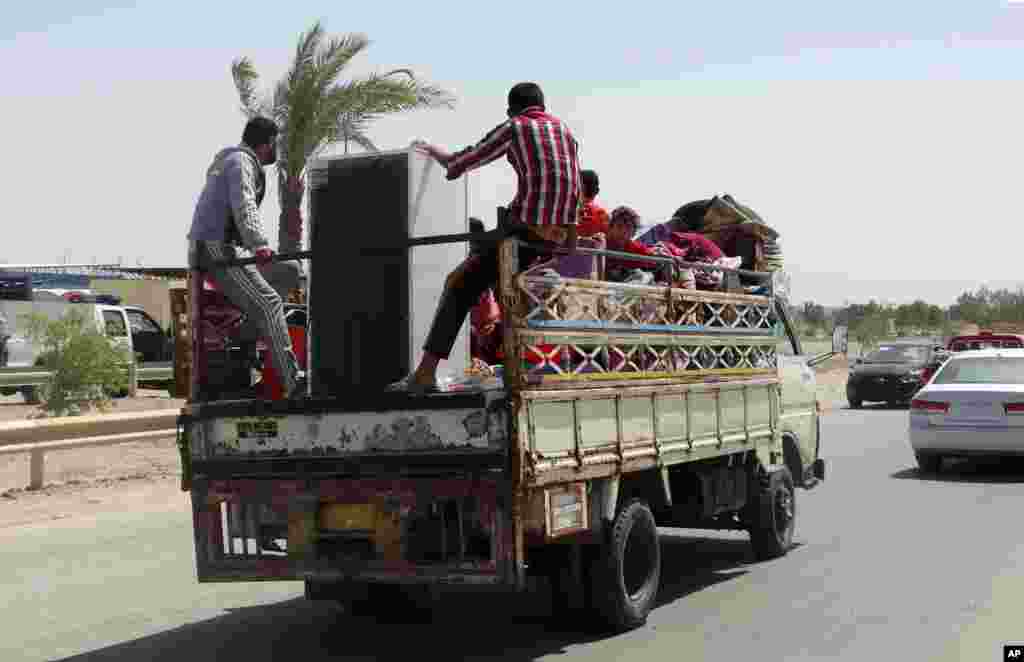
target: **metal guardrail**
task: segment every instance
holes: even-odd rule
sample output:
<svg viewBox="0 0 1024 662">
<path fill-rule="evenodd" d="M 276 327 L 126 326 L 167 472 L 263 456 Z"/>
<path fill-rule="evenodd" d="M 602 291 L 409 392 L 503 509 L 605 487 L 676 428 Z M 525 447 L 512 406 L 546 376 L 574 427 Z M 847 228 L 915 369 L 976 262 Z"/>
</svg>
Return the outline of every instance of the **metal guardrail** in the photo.
<svg viewBox="0 0 1024 662">
<path fill-rule="evenodd" d="M 114 445 L 126 443 L 172 438 L 176 436 L 177 430 L 173 428 L 166 430 L 160 430 L 109 435 L 23 444 L 13 444 L 0 447 L 0 456 L 12 454 L 30 453 L 30 470 L 29 489 L 40 489 L 44 486 L 45 460 L 45 452 L 52 451 Z"/>
<path fill-rule="evenodd" d="M 6 388 L 28 386 L 39 386 L 45 384 L 52 377 L 52 372 L 42 368 L 25 366 L 26 367 L 10 367 L 0 368 L 0 387 Z M 152 363 L 134 367 L 135 379 L 140 382 L 170 381 L 174 379 L 174 370 L 173 365 L 169 363 Z M 131 366 L 127 370 L 131 376 Z"/>
<path fill-rule="evenodd" d="M 173 438 L 177 435 L 178 408 L 153 411 L 66 417 L 51 419 L 15 421 L 0 423 L 0 456 L 25 453 L 30 453 L 30 472 L 29 489 L 40 489 L 44 483 L 44 465 L 46 452 Z"/>
</svg>

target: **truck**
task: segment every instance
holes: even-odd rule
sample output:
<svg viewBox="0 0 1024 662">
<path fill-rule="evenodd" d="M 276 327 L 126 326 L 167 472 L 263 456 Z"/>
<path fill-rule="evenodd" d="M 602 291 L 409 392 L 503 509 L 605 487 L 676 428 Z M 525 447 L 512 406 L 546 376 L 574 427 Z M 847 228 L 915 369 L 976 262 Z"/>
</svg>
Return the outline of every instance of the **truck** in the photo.
<svg viewBox="0 0 1024 662">
<path fill-rule="evenodd" d="M 193 343 L 189 398 L 178 421 L 183 488 L 191 497 L 198 582 L 302 580 L 307 599 L 338 601 L 353 609 L 388 609 L 452 585 L 471 590 L 527 591 L 550 585 L 558 614 L 586 616 L 612 632 L 641 627 L 655 604 L 663 570 L 658 526 L 747 531 L 757 559 L 781 557 L 793 546 L 798 490 L 811 490 L 826 478 L 814 375 L 768 272 L 725 270 L 769 285 L 764 295 L 728 288 L 712 291 L 602 281 L 601 260 L 623 254 L 586 246 L 543 269 L 518 270 L 521 241 L 502 232 L 415 235 L 407 218 L 393 236 L 371 233 L 339 257 L 340 222 L 327 203 L 341 189 L 350 208 L 379 210 L 379 199 L 397 200 L 394 213 L 405 216 L 417 201 L 415 182 L 431 179 L 412 152 L 336 162 L 313 188 L 311 251 L 284 256 L 307 258 L 311 264 L 307 353 L 308 397 L 300 400 L 215 399 L 199 356 L 212 351 L 200 333 L 212 294 L 201 291 L 201 273 L 194 267 L 187 295 L 175 295 Z M 417 247 L 464 246 L 468 241 L 497 242 L 501 269 L 496 294 L 502 310 L 505 364 L 492 376 L 457 380 L 444 392 L 419 396 L 383 388 L 409 368 L 422 335 L 410 321 L 409 302 L 424 299 L 417 288 L 426 281 L 407 271 L 393 278 L 409 290 L 379 303 L 386 281 L 375 281 L 374 295 L 339 290 L 338 269 L 393 275 Z M 845 352 L 845 334 L 835 334 L 833 352 Z M 464 215 L 438 228 L 465 229 Z M 396 180 L 404 190 L 383 195 Z M 388 318 L 386 303 L 401 310 Z"/>
<path fill-rule="evenodd" d="M 43 348 L 26 335 L 25 320 L 27 315 L 35 314 L 58 320 L 72 310 L 81 311 L 87 319 L 94 322 L 98 330 L 109 338 L 113 344 L 125 349 L 129 356 L 134 356 L 134 345 L 128 313 L 123 306 L 104 303 L 78 303 L 59 297 L 50 299 L 28 300 L 0 299 L 0 312 L 7 318 L 10 336 L 7 341 L 6 364 L 0 367 L 32 367 L 42 365 L 41 353 Z M 11 395 L 20 391 L 28 404 L 39 404 L 40 398 L 37 387 L 32 384 L 18 387 L 7 387 L 0 389 L 0 395 Z"/>
</svg>

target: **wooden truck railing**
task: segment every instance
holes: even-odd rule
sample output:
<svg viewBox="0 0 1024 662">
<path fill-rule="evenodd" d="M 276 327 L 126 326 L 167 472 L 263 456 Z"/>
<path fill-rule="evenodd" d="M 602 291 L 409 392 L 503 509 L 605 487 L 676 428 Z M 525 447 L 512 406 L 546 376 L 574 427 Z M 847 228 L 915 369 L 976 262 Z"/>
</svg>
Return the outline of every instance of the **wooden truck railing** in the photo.
<svg viewBox="0 0 1024 662">
<path fill-rule="evenodd" d="M 633 261 L 718 271 L 767 282 L 767 296 L 620 283 L 591 279 L 551 277 L 537 273 L 537 267 L 518 273 L 518 250 L 522 242 L 500 228 L 492 231 L 410 238 L 404 246 L 368 248 L 362 252 L 392 253 L 416 246 L 458 242 L 499 243 L 500 276 L 496 294 L 506 323 L 504 380 L 507 388 L 566 388 L 585 384 L 610 386 L 616 383 L 651 383 L 701 379 L 712 375 L 725 379 L 769 374 L 775 367 L 776 313 L 771 274 L 599 249 L 579 248 L 576 253 L 597 258 L 618 257 Z M 201 291 L 203 268 L 191 264 L 187 290 L 172 290 L 171 297 L 176 348 L 175 379 L 178 393 L 193 401 L 201 394 L 197 366 L 204 358 L 194 333 L 202 323 L 203 307 L 190 310 L 189 301 Z M 313 250 L 276 255 L 273 261 L 312 260 Z M 217 266 L 240 266 L 259 263 L 257 257 L 225 261 Z M 568 254 L 565 249 L 555 249 L 556 256 Z"/>
</svg>

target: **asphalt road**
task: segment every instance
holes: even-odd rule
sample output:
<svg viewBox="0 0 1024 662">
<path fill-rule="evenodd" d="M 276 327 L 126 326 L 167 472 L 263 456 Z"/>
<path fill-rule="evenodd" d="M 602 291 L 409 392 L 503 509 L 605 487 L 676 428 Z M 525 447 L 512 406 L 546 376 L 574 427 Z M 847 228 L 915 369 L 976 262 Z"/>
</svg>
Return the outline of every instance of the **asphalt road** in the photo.
<svg viewBox="0 0 1024 662">
<path fill-rule="evenodd" d="M 813 492 L 799 492 L 797 546 L 786 558 L 755 564 L 745 535 L 665 530 L 662 602 L 645 628 L 615 637 L 596 637 L 554 627 L 543 599 L 444 598 L 432 621 L 382 623 L 346 616 L 330 604 L 305 602 L 299 584 L 198 585 L 194 580 L 190 522 L 185 512 L 114 514 L 0 533 L 0 581 L 5 597 L 0 608 L 0 660 L 148 661 L 267 660 L 407 659 L 431 654 L 445 660 L 492 658 L 620 660 L 1000 660 L 1002 643 L 1024 640 L 1024 534 L 1019 509 L 1024 500 L 1024 468 L 961 463 L 949 476 L 926 480 L 918 476 L 905 438 L 906 411 L 871 409 L 829 413 L 823 421 L 823 455 L 830 461 L 827 481 Z"/>
</svg>

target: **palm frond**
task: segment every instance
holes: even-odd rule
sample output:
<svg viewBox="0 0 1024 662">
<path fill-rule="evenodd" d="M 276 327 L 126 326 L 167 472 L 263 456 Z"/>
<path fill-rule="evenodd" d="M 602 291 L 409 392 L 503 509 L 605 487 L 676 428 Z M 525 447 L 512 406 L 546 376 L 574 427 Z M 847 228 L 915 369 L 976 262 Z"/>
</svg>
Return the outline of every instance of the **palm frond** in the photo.
<svg viewBox="0 0 1024 662">
<path fill-rule="evenodd" d="M 338 38 L 331 39 L 318 55 L 316 66 L 321 93 L 326 94 L 330 88 L 336 84 L 339 76 L 351 60 L 369 46 L 370 41 L 366 35 L 359 33 L 351 33 Z"/>
<path fill-rule="evenodd" d="M 422 108 L 454 107 L 454 98 L 440 87 L 427 83 L 423 83 L 406 74 L 407 70 L 396 70 L 382 75 L 375 74 L 355 83 L 361 88 L 363 111 L 378 114 L 386 114 Z"/>
<path fill-rule="evenodd" d="M 275 84 L 269 97 L 261 102 L 258 97 L 256 72 L 248 58 L 241 58 L 232 64 L 232 73 L 243 109 L 248 115 L 263 114 L 271 117 L 279 124 L 281 144 L 278 155 L 278 170 L 281 177 L 301 176 L 309 159 L 333 143 L 343 139 L 369 151 L 379 151 L 369 135 L 372 124 L 382 115 L 422 108 L 454 108 L 454 97 L 438 86 L 418 80 L 411 69 L 402 68 L 351 80 L 343 80 L 344 71 L 350 62 L 370 45 L 369 37 L 359 32 L 328 38 L 320 20 L 299 36 L 292 61 L 285 75 Z"/>
<path fill-rule="evenodd" d="M 377 152 L 380 150 L 365 133 L 359 132 L 355 132 L 348 136 L 348 140 L 353 142 L 366 151 L 371 152 Z"/>
<path fill-rule="evenodd" d="M 233 61 L 231 68 L 232 77 L 240 100 L 242 112 L 250 118 L 260 113 L 260 103 L 257 97 L 257 91 L 256 84 L 259 77 L 251 61 L 246 56 Z"/>
<path fill-rule="evenodd" d="M 360 147 L 369 152 L 378 152 L 378 148 L 368 136 L 368 130 L 372 122 L 370 118 L 358 112 L 346 112 L 337 124 L 336 134 L 333 138 L 333 142 L 344 142 L 347 150 L 347 142 L 353 142 Z"/>
<path fill-rule="evenodd" d="M 324 30 L 321 21 L 316 21 L 310 29 L 300 35 L 292 65 L 287 75 L 291 87 L 300 80 L 315 63 L 315 59 L 324 35 Z"/>
<path fill-rule="evenodd" d="M 454 96 L 439 86 L 429 83 L 419 81 L 411 70 L 404 67 L 387 72 L 380 77 L 384 80 L 400 74 L 406 76 L 406 83 L 417 99 L 416 107 L 433 108 L 438 108 L 442 107 L 450 109 L 454 108 L 455 102 Z"/>
</svg>

